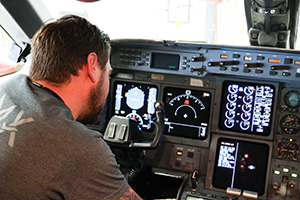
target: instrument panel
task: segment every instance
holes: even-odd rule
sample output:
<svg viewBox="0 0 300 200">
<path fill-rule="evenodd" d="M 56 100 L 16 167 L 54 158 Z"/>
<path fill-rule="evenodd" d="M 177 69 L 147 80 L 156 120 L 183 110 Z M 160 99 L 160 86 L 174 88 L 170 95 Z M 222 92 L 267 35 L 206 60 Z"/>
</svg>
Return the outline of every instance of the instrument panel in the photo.
<svg viewBox="0 0 300 200">
<path fill-rule="evenodd" d="M 192 174 L 196 171 L 200 174 L 196 182 L 189 176 L 184 180 L 185 184 L 183 188 L 178 189 L 178 199 L 224 199 L 228 198 L 245 199 L 249 198 L 258 199 L 299 199 L 298 167 L 300 163 L 299 152 L 300 126 L 300 87 L 299 83 L 300 73 L 300 52 L 280 49 L 222 46 L 191 43 L 181 43 L 166 41 L 128 40 L 117 40 L 112 42 L 111 64 L 114 69 L 111 79 L 111 87 L 108 103 L 107 117 L 114 115 L 124 116 L 137 120 L 143 132 L 145 138 L 151 138 L 152 122 L 155 118 L 153 105 L 156 100 L 164 101 L 165 107 L 165 131 L 160 147 L 156 150 L 146 151 L 146 157 L 145 164 L 168 173 L 183 173 Z"/>
</svg>

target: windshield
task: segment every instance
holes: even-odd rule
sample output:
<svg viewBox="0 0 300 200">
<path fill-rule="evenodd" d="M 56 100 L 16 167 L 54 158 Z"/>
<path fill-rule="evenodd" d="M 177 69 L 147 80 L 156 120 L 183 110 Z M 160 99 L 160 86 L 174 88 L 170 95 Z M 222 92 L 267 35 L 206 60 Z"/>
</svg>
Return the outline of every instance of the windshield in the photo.
<svg viewBox="0 0 300 200">
<path fill-rule="evenodd" d="M 85 3 L 78 0 L 28 0 L 34 9 L 41 18 L 43 22 L 45 22 L 57 19 L 67 14 L 72 14 L 79 15 L 87 19 L 109 35 L 111 39 L 133 39 L 170 40 L 194 42 L 222 45 L 245 46 L 250 46 L 244 0 L 101 0 L 90 3 Z M 6 33 L 0 30 L 2 40 L 0 44 L 1 55 L 7 57 L 11 48 L 11 43 L 13 43 Z M 294 49 L 300 50 L 300 42 L 296 40 Z M 300 20 L 296 19 L 296 28 Z M 299 30 L 297 34 L 296 38 L 299 38 Z M 18 71 L 17 67 L 12 71 Z M 3 64 L 4 59 L 1 59 Z"/>
<path fill-rule="evenodd" d="M 75 14 L 83 16 L 93 23 L 97 25 L 100 29 L 109 34 L 112 39 L 119 38 L 133 38 L 144 39 L 167 40 L 178 40 L 204 42 L 212 44 L 223 44 L 245 46 L 249 45 L 244 7 L 244 1 L 240 0 L 180 0 L 103 0 L 91 3 L 85 3 L 73 0 L 42 0 L 51 17 L 56 19 L 66 14 Z"/>
</svg>

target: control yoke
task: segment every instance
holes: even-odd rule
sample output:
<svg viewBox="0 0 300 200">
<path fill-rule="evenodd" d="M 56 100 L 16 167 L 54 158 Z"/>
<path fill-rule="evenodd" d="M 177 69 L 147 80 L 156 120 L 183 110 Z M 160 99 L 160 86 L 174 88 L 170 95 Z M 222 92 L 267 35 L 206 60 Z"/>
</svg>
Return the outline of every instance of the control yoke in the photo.
<svg viewBox="0 0 300 200">
<path fill-rule="evenodd" d="M 142 132 L 139 126 L 137 121 L 130 118 L 118 116 L 113 116 L 110 120 L 104 134 L 104 140 L 111 144 L 125 147 L 146 148 L 156 148 L 159 143 L 163 135 L 164 127 L 164 106 L 163 102 L 157 101 L 154 104 L 156 114 L 156 118 L 153 123 L 154 125 L 154 129 L 152 133 L 154 134 L 154 139 L 149 142 L 142 142 Z"/>
</svg>

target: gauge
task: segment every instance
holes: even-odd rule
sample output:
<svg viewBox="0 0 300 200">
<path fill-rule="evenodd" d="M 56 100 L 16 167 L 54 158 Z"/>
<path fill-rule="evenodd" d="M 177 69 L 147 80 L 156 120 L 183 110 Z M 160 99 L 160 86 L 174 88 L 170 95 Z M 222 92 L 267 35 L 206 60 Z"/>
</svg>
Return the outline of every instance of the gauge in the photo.
<svg viewBox="0 0 300 200">
<path fill-rule="evenodd" d="M 131 112 L 133 113 L 130 113 L 125 117 L 130 118 L 135 120 L 140 124 L 138 125 L 143 125 L 143 121 L 142 117 L 135 112 Z"/>
<path fill-rule="evenodd" d="M 248 86 L 244 87 L 244 92 L 247 96 L 252 95 L 255 90 L 256 89 L 252 86 Z"/>
<path fill-rule="evenodd" d="M 289 107 L 291 108 L 295 108 L 300 106 L 300 92 L 298 91 L 292 90 L 288 92 L 287 92 L 284 97 L 285 104 Z"/>
<path fill-rule="evenodd" d="M 292 114 L 288 114 L 290 115 L 286 115 L 281 119 L 280 123 L 281 131 L 282 129 L 283 133 L 290 134 L 294 134 L 298 132 L 300 127 L 299 124 L 299 119 L 296 115 Z"/>
<path fill-rule="evenodd" d="M 280 158 L 292 160 L 296 160 L 296 158 L 299 152 L 299 146 L 296 144 L 288 142 L 280 142 L 278 145 L 277 152 L 278 150 L 278 157 Z"/>
<path fill-rule="evenodd" d="M 197 110 L 201 110 L 205 109 L 205 105 L 196 97 L 190 94 L 189 89 L 188 91 L 187 89 L 186 94 L 182 94 L 177 96 L 170 101 L 169 104 L 170 105 L 175 108 L 176 108 L 174 114 L 175 116 L 179 116 L 182 119 L 189 119 L 194 118 L 195 120 L 198 116 L 197 112 L 199 111 Z"/>
<path fill-rule="evenodd" d="M 240 128 L 243 130 L 248 130 L 250 127 L 250 122 L 248 121 L 241 121 L 240 124 Z"/>
<path fill-rule="evenodd" d="M 164 90 L 164 97 L 163 97 L 165 105 L 165 134 L 175 136 L 197 139 L 204 140 L 206 139 L 208 131 L 211 99 L 211 93 L 208 91 L 204 91 L 171 87 L 165 87 Z M 229 118 L 236 114 L 233 112 L 229 111 L 228 116 Z M 231 103 L 233 108 L 235 103 Z M 235 95 L 232 95 L 233 100 Z"/>
<path fill-rule="evenodd" d="M 251 117 L 251 113 L 247 112 L 243 112 L 241 115 L 241 119 L 244 121 L 250 121 Z"/>
<path fill-rule="evenodd" d="M 226 111 L 225 115 L 227 119 L 231 119 L 235 117 L 236 112 L 234 111 L 228 110 L 230 111 Z"/>
<path fill-rule="evenodd" d="M 250 104 L 243 104 L 242 107 L 242 111 L 247 112 L 251 112 L 252 110 L 252 105 Z"/>
<path fill-rule="evenodd" d="M 244 96 L 243 98 L 243 102 L 246 104 L 251 104 L 253 100 L 253 96 L 251 96 L 247 95 L 249 96 Z"/>
<path fill-rule="evenodd" d="M 236 102 L 238 97 L 237 98 L 237 94 L 228 94 L 227 97 L 228 102 L 232 102 L 230 103 Z"/>
<path fill-rule="evenodd" d="M 239 86 L 235 84 L 231 85 L 229 85 L 228 88 L 229 93 L 234 94 L 232 93 L 237 93 L 238 91 Z"/>
</svg>

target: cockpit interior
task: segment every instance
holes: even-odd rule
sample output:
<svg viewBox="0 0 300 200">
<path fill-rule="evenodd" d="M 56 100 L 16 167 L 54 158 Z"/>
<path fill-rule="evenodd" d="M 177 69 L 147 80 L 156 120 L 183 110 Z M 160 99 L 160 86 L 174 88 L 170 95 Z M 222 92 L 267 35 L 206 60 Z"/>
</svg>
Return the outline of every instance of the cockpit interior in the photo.
<svg viewBox="0 0 300 200">
<path fill-rule="evenodd" d="M 248 37 L 249 45 L 234 45 L 192 41 L 136 38 L 120 38 L 112 39 L 110 61 L 113 71 L 110 77 L 110 89 L 105 109 L 98 124 L 86 124 L 89 128 L 103 133 L 103 138 L 110 146 L 122 171 L 132 188 L 144 199 L 155 199 L 174 198 L 180 200 L 241 200 L 245 199 L 292 200 L 300 199 L 299 189 L 300 161 L 299 151 L 300 145 L 300 52 L 297 48 L 297 36 L 299 0 L 245 0 L 243 10 L 246 19 L 244 23 Z M 14 20 L 19 19 L 12 10 L 16 8 L 7 1 L 1 0 L 0 4 Z M 19 62 L 31 56 L 25 41 L 18 54 Z M 33 8 L 21 26 L 26 26 L 30 17 L 36 22 L 39 15 Z M 26 30 L 29 38 L 40 24 L 36 23 L 21 30 Z M 217 6 L 228 1 L 217 0 L 209 2 Z M 196 0 L 186 0 L 186 3 L 195 4 Z M 34 8 L 29 1 L 25 1 L 27 6 Z M 1 27 L 9 33 L 9 29 L 5 29 L 0 18 Z M 111 14 L 120 17 L 116 12 Z M 30 60 L 24 65 L 30 65 Z"/>
</svg>

